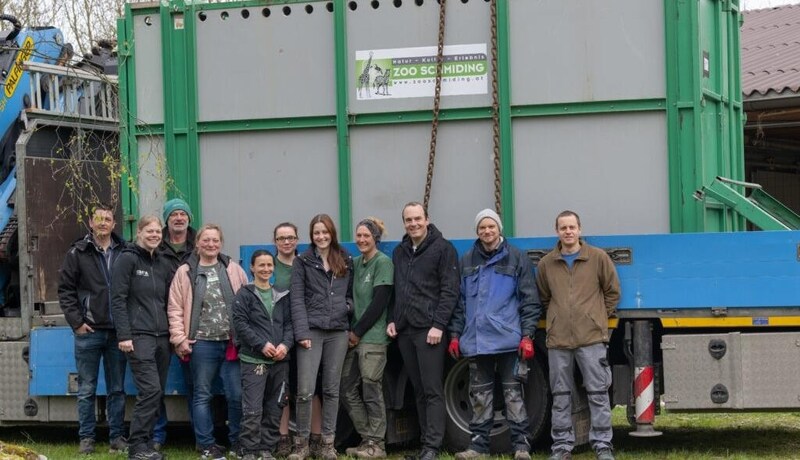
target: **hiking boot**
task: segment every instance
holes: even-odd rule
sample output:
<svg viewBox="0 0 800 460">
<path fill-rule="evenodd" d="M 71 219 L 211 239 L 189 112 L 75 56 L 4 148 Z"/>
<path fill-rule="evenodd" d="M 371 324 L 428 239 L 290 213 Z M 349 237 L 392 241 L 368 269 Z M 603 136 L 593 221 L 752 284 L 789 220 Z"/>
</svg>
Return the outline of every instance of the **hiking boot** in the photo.
<svg viewBox="0 0 800 460">
<path fill-rule="evenodd" d="M 275 458 L 271 452 L 267 450 L 265 450 L 260 452 L 260 459 L 263 460 L 275 460 Z"/>
<path fill-rule="evenodd" d="M 322 438 L 321 434 L 315 434 L 311 433 L 309 440 L 309 456 L 316 458 L 321 458 L 322 454 L 321 452 Z"/>
<path fill-rule="evenodd" d="M 487 455 L 476 451 L 472 449 L 467 449 L 467 450 L 459 452 L 455 454 L 455 460 L 473 460 L 482 459 L 487 457 Z"/>
<path fill-rule="evenodd" d="M 557 450 L 552 453 L 550 457 L 548 457 L 548 460 L 572 460 L 571 452 L 564 450 Z"/>
<path fill-rule="evenodd" d="M 334 443 L 334 436 L 326 436 L 321 439 L 320 457 L 324 460 L 337 460 L 338 454 L 335 448 Z"/>
<path fill-rule="evenodd" d="M 367 439 L 365 439 L 361 441 L 361 442 L 358 446 L 350 447 L 349 447 L 345 450 L 345 454 L 348 456 L 352 457 L 356 457 L 358 452 L 362 450 L 366 447 L 367 443 Z"/>
<path fill-rule="evenodd" d="M 163 460 L 165 457 L 160 453 L 154 450 L 146 449 L 130 455 L 128 457 L 129 460 Z"/>
<path fill-rule="evenodd" d="M 247 454 L 245 454 L 242 458 L 242 460 L 256 460 L 263 459 L 263 456 L 256 456 L 255 454 L 249 453 Z"/>
<path fill-rule="evenodd" d="M 613 454 L 613 451 L 609 448 L 602 448 L 604 449 L 599 449 L 596 453 L 596 459 L 599 460 L 615 460 L 615 458 Z"/>
<path fill-rule="evenodd" d="M 386 452 L 382 442 L 373 440 L 369 440 L 362 444 L 363 447 L 356 451 L 355 456 L 359 458 L 372 459 L 378 459 L 386 457 Z"/>
<path fill-rule="evenodd" d="M 516 450 L 514 454 L 514 460 L 531 460 L 531 456 L 527 450 Z"/>
<path fill-rule="evenodd" d="M 159 442 L 156 441 L 152 443 L 152 447 L 154 451 L 160 452 L 163 448 L 163 444 Z"/>
<path fill-rule="evenodd" d="M 91 454 L 95 452 L 95 440 L 91 438 L 84 438 L 80 440 L 79 449 L 79 454 Z"/>
<path fill-rule="evenodd" d="M 109 444 L 109 454 L 123 453 L 127 452 L 129 446 L 126 439 L 122 437 L 118 437 L 111 440 Z"/>
<path fill-rule="evenodd" d="M 310 453 L 309 448 L 309 442 L 308 438 L 295 437 L 292 451 L 286 460 L 304 460 L 309 457 Z"/>
<path fill-rule="evenodd" d="M 212 445 L 205 447 L 202 451 L 200 456 L 201 460 L 227 460 L 224 453 L 224 449 L 219 446 L 213 443 Z"/>
<path fill-rule="evenodd" d="M 234 442 L 231 446 L 228 453 L 228 457 L 231 459 L 240 459 L 244 456 L 244 452 L 239 443 L 240 442 Z"/>
<path fill-rule="evenodd" d="M 275 457 L 284 458 L 288 456 L 291 452 L 292 448 L 292 444 L 291 439 L 289 435 L 281 435 L 278 441 L 274 454 Z M 262 455 L 263 458 L 263 452 Z"/>
<path fill-rule="evenodd" d="M 420 454 L 418 458 L 418 460 L 436 460 L 437 458 L 437 451 L 436 451 L 429 449 L 423 449 Z"/>
</svg>

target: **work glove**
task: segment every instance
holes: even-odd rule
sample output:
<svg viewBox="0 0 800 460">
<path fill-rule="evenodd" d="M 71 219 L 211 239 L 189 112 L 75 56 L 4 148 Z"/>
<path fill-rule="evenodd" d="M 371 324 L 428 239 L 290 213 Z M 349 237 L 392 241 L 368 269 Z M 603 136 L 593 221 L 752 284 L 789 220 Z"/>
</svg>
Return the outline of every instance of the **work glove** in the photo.
<svg viewBox="0 0 800 460">
<path fill-rule="evenodd" d="M 520 342 L 520 344 L 518 349 L 519 355 L 522 359 L 527 360 L 532 360 L 534 357 L 534 347 L 532 339 L 529 337 L 523 337 Z"/>
<path fill-rule="evenodd" d="M 454 359 L 459 359 L 460 357 L 459 340 L 457 337 L 453 337 L 450 341 L 448 348 L 448 354 Z"/>
</svg>

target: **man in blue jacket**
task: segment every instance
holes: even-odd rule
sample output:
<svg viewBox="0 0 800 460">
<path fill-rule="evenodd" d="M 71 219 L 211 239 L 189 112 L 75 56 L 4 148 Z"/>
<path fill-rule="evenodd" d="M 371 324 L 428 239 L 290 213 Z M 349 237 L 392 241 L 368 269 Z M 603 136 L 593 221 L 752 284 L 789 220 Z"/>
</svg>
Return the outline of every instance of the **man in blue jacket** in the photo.
<svg viewBox="0 0 800 460">
<path fill-rule="evenodd" d="M 470 423 L 471 441 L 469 448 L 454 455 L 457 460 L 472 460 L 485 457 L 489 454 L 491 428 L 494 421 L 493 403 L 495 372 L 501 377 L 506 408 L 506 416 L 510 431 L 515 460 L 530 460 L 529 427 L 520 379 L 526 379 L 526 372 L 518 372 L 520 360 L 531 360 L 534 356 L 533 337 L 541 309 L 536 282 L 530 261 L 526 255 L 506 241 L 502 235 L 502 222 L 496 211 L 485 209 L 477 214 L 475 222 L 478 238 L 471 249 L 465 253 L 460 262 L 461 290 L 459 301 L 448 328 L 450 334 L 449 353 L 456 360 L 462 355 L 469 359 L 470 381 L 470 397 L 473 413 Z"/>
</svg>

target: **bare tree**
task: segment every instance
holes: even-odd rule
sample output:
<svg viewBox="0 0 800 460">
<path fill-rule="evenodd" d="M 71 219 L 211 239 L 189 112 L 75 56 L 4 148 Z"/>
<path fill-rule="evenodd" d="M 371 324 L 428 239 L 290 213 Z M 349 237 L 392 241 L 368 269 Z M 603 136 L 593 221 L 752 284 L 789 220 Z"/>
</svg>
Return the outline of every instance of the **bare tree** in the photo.
<svg viewBox="0 0 800 460">
<path fill-rule="evenodd" d="M 52 25 L 55 23 L 59 7 L 58 0 L 2 0 L 0 3 L 0 9 L 3 13 L 15 16 L 21 23 L 24 27 L 43 26 Z"/>
<path fill-rule="evenodd" d="M 57 2 L 64 13 L 62 17 L 64 21 L 62 28 L 75 42 L 76 50 L 83 54 L 89 53 L 91 49 L 99 40 L 116 40 L 116 20 L 124 14 L 125 0 L 52 0 Z"/>
</svg>

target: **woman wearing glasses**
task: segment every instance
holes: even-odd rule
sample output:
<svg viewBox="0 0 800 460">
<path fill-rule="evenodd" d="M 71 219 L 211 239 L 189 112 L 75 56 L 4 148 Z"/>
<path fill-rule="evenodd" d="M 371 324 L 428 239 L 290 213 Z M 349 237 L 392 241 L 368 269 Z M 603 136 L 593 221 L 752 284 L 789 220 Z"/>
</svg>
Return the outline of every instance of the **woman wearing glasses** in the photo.
<svg viewBox="0 0 800 460">
<path fill-rule="evenodd" d="M 348 345 L 349 317 L 353 308 L 353 266 L 351 256 L 339 245 L 335 225 L 327 214 L 319 214 L 312 219 L 310 225 L 311 244 L 307 250 L 295 258 L 293 265 L 291 294 L 292 316 L 297 353 L 298 383 L 296 410 L 297 434 L 289 460 L 305 460 L 309 455 L 309 438 L 312 412 L 311 403 L 321 362 L 325 363 L 322 372 L 322 391 L 324 404 L 322 411 L 322 441 L 321 460 L 336 460 L 337 453 L 334 447 L 334 441 L 339 403 L 339 392 L 342 367 Z"/>
<path fill-rule="evenodd" d="M 277 251 L 277 258 L 274 271 L 274 288 L 278 291 L 288 291 L 291 286 L 291 279 L 292 265 L 297 253 L 297 246 L 298 242 L 297 227 L 292 223 L 288 222 L 284 222 L 277 225 L 274 229 L 273 234 L 273 238 Z"/>
<path fill-rule="evenodd" d="M 276 291 L 289 291 L 291 286 L 292 265 L 297 254 L 298 236 L 297 226 L 290 222 L 283 222 L 274 227 L 273 238 L 277 251 L 274 272 L 274 279 L 273 286 Z M 311 456 L 319 457 L 321 446 L 322 405 L 320 397 L 321 393 L 321 379 L 317 379 L 317 388 L 312 403 L 312 418 L 309 443 L 309 447 Z M 292 445 L 289 433 L 290 408 L 287 404 L 283 411 L 280 426 L 280 438 L 276 447 L 275 456 L 279 458 L 285 458 L 291 453 Z M 290 383 L 290 389 L 293 396 L 296 392 L 297 384 L 296 350 L 293 346 L 291 350 Z"/>
</svg>

